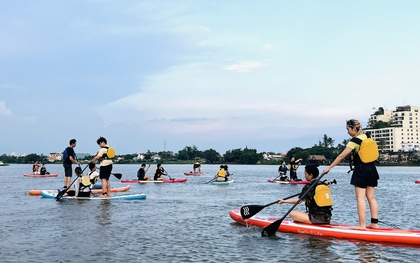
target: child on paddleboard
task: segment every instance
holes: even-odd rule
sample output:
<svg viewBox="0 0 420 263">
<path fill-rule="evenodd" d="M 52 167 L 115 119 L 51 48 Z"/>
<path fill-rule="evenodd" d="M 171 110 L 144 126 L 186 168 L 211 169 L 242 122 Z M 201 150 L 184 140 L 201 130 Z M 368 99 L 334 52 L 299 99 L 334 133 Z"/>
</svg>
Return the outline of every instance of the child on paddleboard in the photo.
<svg viewBox="0 0 420 263">
<path fill-rule="evenodd" d="M 168 175 L 167 174 L 165 170 L 162 165 L 162 164 L 158 163 L 160 164 L 157 164 L 157 169 L 155 170 L 154 177 L 155 182 L 156 180 L 160 180 L 162 181 L 166 179 L 164 175 Z"/>
<path fill-rule="evenodd" d="M 219 170 L 215 175 L 214 180 L 220 182 L 228 181 L 228 178 L 227 165 L 220 165 L 220 169 Z"/>
<path fill-rule="evenodd" d="M 146 169 L 146 165 L 147 164 L 143 163 L 137 173 L 138 181 L 148 181 L 150 180 L 150 176 L 146 176 L 146 174 L 150 166 L 150 164 Z"/>
<path fill-rule="evenodd" d="M 326 183 L 322 182 L 318 182 L 305 197 L 303 195 L 315 182 L 316 184 L 316 179 L 319 175 L 318 164 L 311 164 L 305 166 L 305 179 L 311 182 L 303 188 L 300 196 L 296 199 L 291 199 L 285 200 L 281 199 L 277 202 L 280 204 L 286 203 L 290 204 L 294 204 L 299 201 L 300 198 L 304 198 L 300 202 L 305 201 L 306 208 L 307 212 L 297 211 L 291 211 L 290 216 L 294 221 L 309 224 L 329 224 L 331 219 L 332 213 L 332 197 L 328 187 Z"/>
<path fill-rule="evenodd" d="M 289 170 L 287 166 L 285 161 L 283 161 L 281 165 L 280 165 L 278 170 L 279 176 L 280 177 L 279 180 L 282 181 L 290 181 L 288 177 L 287 176 L 287 171 Z"/>
<path fill-rule="evenodd" d="M 78 177 L 75 184 L 75 193 L 77 197 L 90 197 L 91 195 L 91 190 L 96 182 L 97 182 L 97 178 L 99 177 L 99 173 L 97 171 L 96 165 L 93 163 L 89 163 L 89 167 L 90 171 L 89 174 Z"/>
</svg>

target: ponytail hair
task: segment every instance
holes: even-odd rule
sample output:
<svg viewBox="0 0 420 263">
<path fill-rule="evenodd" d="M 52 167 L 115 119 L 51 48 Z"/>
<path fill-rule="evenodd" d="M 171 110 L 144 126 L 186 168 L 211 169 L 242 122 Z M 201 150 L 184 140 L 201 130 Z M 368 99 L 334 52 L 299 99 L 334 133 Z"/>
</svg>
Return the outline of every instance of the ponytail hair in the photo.
<svg viewBox="0 0 420 263">
<path fill-rule="evenodd" d="M 351 128 L 355 128 L 357 132 L 362 132 L 362 128 L 361 124 L 358 120 L 354 119 L 351 119 L 346 121 L 346 125 Z"/>
</svg>

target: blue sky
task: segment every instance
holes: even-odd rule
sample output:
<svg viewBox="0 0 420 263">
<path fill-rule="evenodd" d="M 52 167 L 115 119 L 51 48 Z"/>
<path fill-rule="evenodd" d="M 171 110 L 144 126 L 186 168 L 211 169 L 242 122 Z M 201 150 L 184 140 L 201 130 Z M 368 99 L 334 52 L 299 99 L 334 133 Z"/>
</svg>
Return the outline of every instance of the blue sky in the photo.
<svg viewBox="0 0 420 263">
<path fill-rule="evenodd" d="M 94 0 L 42 1 L 0 1 L 0 154 L 48 153 L 63 150 L 71 138 L 78 139 L 77 152 L 96 153 L 96 139 L 102 135 L 116 148 L 117 154 L 167 150 L 177 152 L 187 146 L 196 145 L 199 150 L 214 149 L 223 154 L 226 150 L 248 147 L 263 151 L 286 152 L 293 147 L 312 147 L 326 134 L 339 143 L 346 139 L 345 120 L 355 118 L 366 123 L 375 106 L 390 109 L 404 105 L 420 105 L 417 95 L 420 79 L 420 2 L 416 1 L 192 1 L 132 1 Z"/>
</svg>

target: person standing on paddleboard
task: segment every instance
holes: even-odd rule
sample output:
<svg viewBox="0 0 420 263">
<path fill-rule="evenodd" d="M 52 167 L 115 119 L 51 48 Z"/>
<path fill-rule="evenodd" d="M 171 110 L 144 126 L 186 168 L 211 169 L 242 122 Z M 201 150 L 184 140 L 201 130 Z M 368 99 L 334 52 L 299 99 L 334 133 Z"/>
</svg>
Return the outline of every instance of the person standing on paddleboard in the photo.
<svg viewBox="0 0 420 263">
<path fill-rule="evenodd" d="M 65 177 L 64 180 L 64 185 L 63 189 L 67 188 L 69 187 L 71 183 L 72 171 L 72 164 L 79 164 L 78 160 L 76 159 L 76 155 L 74 149 L 75 148 L 77 143 L 76 139 L 71 139 L 69 142 L 69 146 L 64 150 L 65 154 L 63 154 L 63 164 Z"/>
<path fill-rule="evenodd" d="M 110 191 L 111 188 L 109 180 L 112 170 L 113 166 L 113 162 L 111 158 L 108 158 L 107 153 L 109 148 L 111 148 L 107 145 L 107 141 L 104 137 L 100 137 L 97 139 L 97 143 L 100 147 L 100 149 L 97 154 L 97 155 L 89 162 L 94 163 L 98 161 L 100 162 L 100 166 L 99 177 L 101 179 L 102 187 L 102 195 L 99 197 L 109 197 L 111 196 Z"/>
<path fill-rule="evenodd" d="M 294 156 L 291 156 L 290 159 L 289 167 L 290 173 L 290 180 L 295 181 L 301 181 L 301 179 L 298 179 L 297 174 L 297 170 L 299 166 L 302 159 L 300 158 L 296 160 Z"/>
<path fill-rule="evenodd" d="M 378 184 L 379 175 L 374 162 L 365 163 L 358 161 L 355 165 L 350 183 L 354 186 L 357 203 L 357 209 L 359 221 L 358 228 L 365 229 L 366 227 L 366 208 L 365 197 L 369 204 L 371 219 L 370 227 L 374 228 L 378 228 L 378 205 L 374 195 L 375 188 Z M 345 149 L 340 154 L 333 162 L 330 166 L 324 169 L 323 173 L 327 173 L 354 151 L 357 153 L 360 149 L 360 145 L 350 140 L 347 144 Z M 347 133 L 353 138 L 358 138 L 362 140 L 367 139 L 367 137 L 362 130 L 361 124 L 358 120 L 352 119 L 346 122 Z"/>
<path fill-rule="evenodd" d="M 193 168 L 193 173 L 196 173 L 201 174 L 201 165 L 198 161 L 194 163 Z"/>
</svg>

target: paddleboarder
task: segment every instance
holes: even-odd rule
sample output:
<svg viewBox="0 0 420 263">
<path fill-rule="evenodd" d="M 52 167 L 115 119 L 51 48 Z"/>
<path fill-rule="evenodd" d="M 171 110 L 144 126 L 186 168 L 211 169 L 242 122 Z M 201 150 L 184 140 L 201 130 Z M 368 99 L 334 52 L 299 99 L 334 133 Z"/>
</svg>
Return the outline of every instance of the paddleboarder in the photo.
<svg viewBox="0 0 420 263">
<path fill-rule="evenodd" d="M 286 203 L 290 204 L 294 204 L 300 200 L 300 202 L 305 201 L 306 208 L 306 212 L 298 211 L 291 211 L 290 216 L 294 221 L 309 224 L 329 224 L 331 219 L 332 213 L 332 197 L 328 187 L 326 183 L 320 182 L 317 183 L 316 180 L 319 175 L 318 165 L 316 164 L 305 165 L 305 179 L 312 182 L 309 184 L 304 186 L 300 195 L 299 198 L 286 200 L 281 198 L 278 202 L 280 204 Z M 318 184 L 310 190 L 306 196 L 302 196 L 314 183 Z"/>
<path fill-rule="evenodd" d="M 374 162 L 364 163 L 359 160 L 358 162 L 354 163 L 355 166 L 353 170 L 351 181 L 350 183 L 354 186 L 357 203 L 357 209 L 359 221 L 358 229 L 366 229 L 366 206 L 365 199 L 367 199 L 370 208 L 371 222 L 370 227 L 374 228 L 378 228 L 378 205 L 374 195 L 375 188 L 378 184 L 379 175 Z M 351 153 L 360 151 L 360 145 L 351 140 L 347 143 L 346 147 L 334 161 L 330 166 L 324 169 L 323 173 L 328 173 L 331 169 L 337 165 Z M 358 138 L 362 141 L 368 138 L 363 132 L 361 124 L 358 120 L 354 119 L 346 121 L 346 125 L 347 133 L 353 138 Z"/>
</svg>

